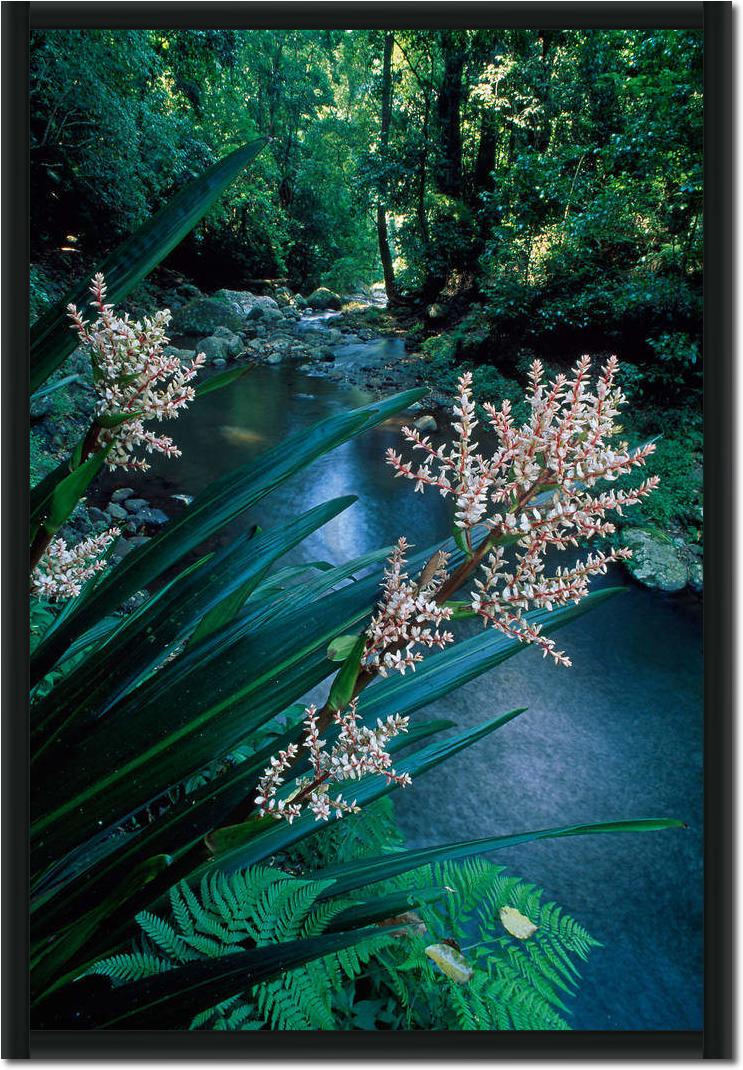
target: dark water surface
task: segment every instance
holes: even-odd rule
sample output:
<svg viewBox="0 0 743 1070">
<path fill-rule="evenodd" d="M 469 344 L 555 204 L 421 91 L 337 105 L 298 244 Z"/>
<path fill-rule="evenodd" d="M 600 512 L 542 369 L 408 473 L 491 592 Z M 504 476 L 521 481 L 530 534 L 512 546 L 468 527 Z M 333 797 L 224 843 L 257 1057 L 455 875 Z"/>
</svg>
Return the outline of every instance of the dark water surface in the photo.
<svg viewBox="0 0 743 1070">
<path fill-rule="evenodd" d="M 702 681 L 701 606 L 693 599 L 652 594 L 618 574 L 607 581 L 630 584 L 628 591 L 560 631 L 558 640 L 573 659 L 573 669 L 558 668 L 530 649 L 424 711 L 426 718 L 446 716 L 464 727 L 521 705 L 529 712 L 396 795 L 399 820 L 411 846 L 581 822 L 668 815 L 686 820 L 689 830 L 547 841 L 498 853 L 494 859 L 541 887 L 603 942 L 583 970 L 584 981 L 571 1018 L 574 1029 L 697 1029 L 701 1027 L 702 969 Z M 240 523 L 274 524 L 337 495 L 355 493 L 359 502 L 304 544 L 294 555 L 296 559 L 341 561 L 394 541 L 401 533 L 420 548 L 448 535 L 448 508 L 440 496 L 413 494 L 410 482 L 394 479 L 383 458 L 386 447 L 400 445 L 400 419 L 353 440 L 290 481 Z M 236 385 L 204 397 L 172 427 L 173 436 L 184 451 L 181 461 L 157 461 L 150 474 L 162 482 L 163 492 L 196 494 L 220 474 L 320 418 L 370 400 L 363 391 L 285 366 L 256 368 Z M 403 351 L 401 341 L 379 340 L 343 351 L 341 359 L 358 360 L 373 346 L 394 358 Z"/>
</svg>

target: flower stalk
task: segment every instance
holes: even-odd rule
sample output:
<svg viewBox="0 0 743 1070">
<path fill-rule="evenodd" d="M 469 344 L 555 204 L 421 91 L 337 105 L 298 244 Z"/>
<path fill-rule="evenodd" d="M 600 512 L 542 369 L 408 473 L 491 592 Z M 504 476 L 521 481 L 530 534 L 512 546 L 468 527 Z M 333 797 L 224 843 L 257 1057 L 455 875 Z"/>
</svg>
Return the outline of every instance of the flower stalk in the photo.
<svg viewBox="0 0 743 1070">
<path fill-rule="evenodd" d="M 590 357 L 580 357 L 570 377 L 560 374 L 546 383 L 541 361 L 532 362 L 526 399 L 532 415 L 521 427 L 515 424 L 509 402 L 483 405 L 497 447 L 489 457 L 480 453 L 474 435 L 478 425 L 470 372 L 462 375 L 454 405 L 455 442 L 434 447 L 429 437 L 408 426 L 401 429 L 405 439 L 423 458 L 417 466 L 391 448 L 386 457 L 398 476 L 414 481 L 416 493 L 432 488 L 453 500 L 455 538 L 467 556 L 450 575 L 447 571 L 448 554 L 438 549 L 413 582 L 404 570 L 407 540 L 400 538 L 383 577 L 382 594 L 359 651 L 353 651 L 342 668 L 351 716 L 355 723 L 358 696 L 375 677 L 415 669 L 427 649 L 448 645 L 455 637 L 439 625 L 455 616 L 479 616 L 485 624 L 524 644 L 537 646 L 558 665 L 570 666 L 570 660 L 526 613 L 579 602 L 587 595 L 590 578 L 631 555 L 627 548 L 590 553 L 570 567 L 558 566 L 552 575 L 545 573 L 547 552 L 564 550 L 613 533 L 616 527 L 605 515 L 639 503 L 659 485 L 654 475 L 633 489 L 594 491 L 599 482 L 613 483 L 618 477 L 644 465 L 655 449 L 652 443 L 630 452 L 627 442 L 616 442 L 616 417 L 626 398 L 616 384 L 617 358 L 609 358 L 592 386 Z M 268 792 L 276 769 L 282 783 L 300 758 L 300 749 L 293 745 L 266 769 L 256 801 L 260 813 L 294 820 L 306 798 L 312 800 L 328 769 L 317 767 L 315 781 L 300 781 L 299 791 L 280 803 Z M 336 703 L 328 700 L 322 708 L 308 710 L 306 746 L 334 722 L 345 723 Z M 448 600 L 473 579 L 469 601 L 452 606 Z M 315 810 L 317 818 L 327 818 L 331 809 L 323 805 Z M 475 530 L 484 526 L 487 532 L 475 544 Z M 340 805 L 334 808 L 338 817 L 350 810 Z"/>
</svg>

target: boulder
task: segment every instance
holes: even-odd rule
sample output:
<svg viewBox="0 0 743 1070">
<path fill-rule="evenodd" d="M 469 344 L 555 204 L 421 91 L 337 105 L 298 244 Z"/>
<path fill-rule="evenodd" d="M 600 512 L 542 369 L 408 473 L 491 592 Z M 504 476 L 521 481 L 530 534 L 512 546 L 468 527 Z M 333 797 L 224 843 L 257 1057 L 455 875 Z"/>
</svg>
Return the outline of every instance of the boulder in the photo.
<svg viewBox="0 0 743 1070">
<path fill-rule="evenodd" d="M 415 420 L 413 426 L 418 430 L 422 432 L 435 432 L 438 428 L 435 418 L 429 414 L 424 414 Z"/>
<path fill-rule="evenodd" d="M 300 294 L 298 293 L 294 295 L 294 302 L 297 309 L 302 310 L 306 309 L 308 306 L 308 301 Z"/>
<path fill-rule="evenodd" d="M 294 298 L 290 290 L 286 287 L 279 287 L 275 292 L 274 297 L 279 306 L 283 308 L 292 307 L 294 304 Z"/>
<path fill-rule="evenodd" d="M 238 336 L 232 334 L 234 342 L 227 338 L 213 336 L 201 339 L 198 347 L 200 352 L 204 353 L 207 363 L 215 365 L 217 361 L 226 362 L 230 357 L 235 356 L 244 348 Z"/>
<path fill-rule="evenodd" d="M 124 503 L 124 508 L 131 513 L 138 513 L 143 509 L 147 508 L 149 505 L 148 501 L 142 498 L 127 498 Z"/>
<path fill-rule="evenodd" d="M 689 561 L 688 568 L 688 582 L 691 589 L 697 594 L 703 594 L 704 580 L 703 563 L 700 558 L 694 557 Z"/>
<path fill-rule="evenodd" d="M 161 526 L 167 523 L 169 519 L 167 515 L 161 510 L 154 508 L 146 508 L 137 513 L 136 519 L 139 524 L 145 524 L 153 526 Z"/>
<path fill-rule="evenodd" d="M 225 327 L 232 331 L 237 332 L 243 327 L 243 318 L 229 304 L 215 296 L 198 298 L 192 300 L 175 312 L 171 324 L 172 335 L 183 335 L 199 337 L 211 336 L 218 327 Z"/>
<path fill-rule="evenodd" d="M 283 358 L 282 354 L 278 352 L 274 352 L 267 357 L 266 362 L 270 365 L 275 365 L 281 363 Z"/>
<path fill-rule="evenodd" d="M 323 287 L 318 287 L 307 299 L 307 304 L 312 308 L 318 310 L 340 310 L 342 303 L 340 296 L 327 288 Z"/>
<path fill-rule="evenodd" d="M 627 562 L 628 569 L 636 580 L 649 588 L 669 592 L 680 591 L 686 586 L 689 579 L 689 568 L 672 542 L 656 532 L 643 528 L 623 528 L 621 541 L 633 551 L 633 556 Z"/>
<path fill-rule="evenodd" d="M 327 331 L 326 340 L 328 344 L 337 344 L 343 340 L 343 336 L 340 330 L 335 329 L 331 329 Z"/>
<path fill-rule="evenodd" d="M 126 509 L 121 505 L 116 502 L 109 504 L 106 511 L 113 520 L 120 520 L 124 521 L 128 519 L 128 514 Z"/>
<path fill-rule="evenodd" d="M 183 362 L 189 362 L 193 360 L 196 355 L 196 350 L 182 349 L 168 345 L 163 351 L 164 355 L 169 356 L 175 356 Z"/>
<path fill-rule="evenodd" d="M 264 319 L 269 320 L 281 318 L 282 313 L 277 303 L 273 298 L 266 296 L 258 296 L 249 291 L 235 291 L 223 289 L 214 294 L 214 298 L 224 303 L 242 320 Z"/>
</svg>

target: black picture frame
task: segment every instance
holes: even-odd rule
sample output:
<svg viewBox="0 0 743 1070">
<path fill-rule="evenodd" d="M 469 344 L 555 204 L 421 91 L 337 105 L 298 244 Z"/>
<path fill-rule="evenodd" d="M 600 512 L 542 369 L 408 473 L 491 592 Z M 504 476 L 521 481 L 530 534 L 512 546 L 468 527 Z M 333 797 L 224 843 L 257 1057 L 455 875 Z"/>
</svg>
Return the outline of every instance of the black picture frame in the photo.
<svg viewBox="0 0 743 1070">
<path fill-rule="evenodd" d="M 3 956 L 2 1055 L 6 1058 L 263 1058 L 358 1059 L 394 1056 L 411 1059 L 581 1058 L 730 1058 L 732 1054 L 732 479 L 732 3 L 471 3 L 425 5 L 400 2 L 345 5 L 334 3 L 31 3 L 2 4 L 3 269 L 2 374 L 4 546 L 2 559 L 3 631 Z M 28 127 L 28 40 L 30 27 L 204 27 L 227 28 L 404 26 L 491 26 L 659 28 L 704 28 L 705 156 L 705 320 L 705 508 L 706 534 L 704 634 L 705 700 L 705 972 L 704 1029 L 699 1032 L 470 1033 L 318 1033 L 36 1032 L 29 1029 L 28 968 L 28 708 L 25 696 L 29 649 L 25 565 L 28 529 L 27 503 L 28 297 L 26 284 L 29 256 Z"/>
</svg>

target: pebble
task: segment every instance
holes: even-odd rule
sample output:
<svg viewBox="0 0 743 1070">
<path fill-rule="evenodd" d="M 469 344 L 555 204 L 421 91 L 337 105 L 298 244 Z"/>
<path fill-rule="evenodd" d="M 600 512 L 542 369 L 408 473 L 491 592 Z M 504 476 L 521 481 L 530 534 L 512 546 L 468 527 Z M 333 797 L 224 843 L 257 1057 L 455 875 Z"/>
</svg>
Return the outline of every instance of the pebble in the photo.
<svg viewBox="0 0 743 1070">
<path fill-rule="evenodd" d="M 114 519 L 119 520 L 124 520 L 128 519 L 128 515 L 127 510 L 118 503 L 113 502 L 107 506 L 107 514 Z"/>
<path fill-rule="evenodd" d="M 111 501 L 117 503 L 121 502 L 130 497 L 134 494 L 134 490 L 131 488 L 123 487 L 115 490 L 111 496 Z"/>
<path fill-rule="evenodd" d="M 137 519 L 140 524 L 147 524 L 153 526 L 161 526 L 167 523 L 169 519 L 167 515 L 161 510 L 154 508 L 146 508 L 137 513 Z"/>
<path fill-rule="evenodd" d="M 129 498 L 124 503 L 124 507 L 131 513 L 138 513 L 139 511 L 148 507 L 148 501 L 142 498 Z"/>
</svg>

